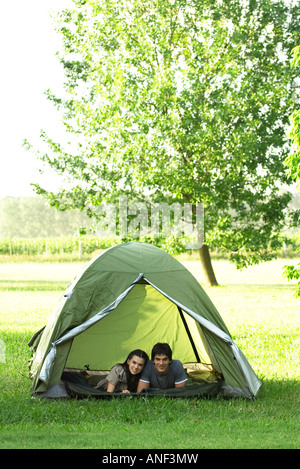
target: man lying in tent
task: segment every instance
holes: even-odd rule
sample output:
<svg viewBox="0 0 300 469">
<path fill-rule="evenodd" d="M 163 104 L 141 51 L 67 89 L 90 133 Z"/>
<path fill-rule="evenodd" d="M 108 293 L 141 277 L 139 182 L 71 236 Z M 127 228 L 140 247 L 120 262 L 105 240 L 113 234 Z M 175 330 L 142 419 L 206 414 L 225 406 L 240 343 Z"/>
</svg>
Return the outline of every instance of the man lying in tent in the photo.
<svg viewBox="0 0 300 469">
<path fill-rule="evenodd" d="M 167 343 L 158 343 L 152 348 L 151 359 L 146 364 L 144 368 L 138 384 L 137 392 L 139 393 L 149 388 L 154 389 L 166 389 L 182 387 L 187 384 L 187 378 L 182 363 L 178 360 L 172 360 L 172 351 L 170 347 Z"/>
</svg>

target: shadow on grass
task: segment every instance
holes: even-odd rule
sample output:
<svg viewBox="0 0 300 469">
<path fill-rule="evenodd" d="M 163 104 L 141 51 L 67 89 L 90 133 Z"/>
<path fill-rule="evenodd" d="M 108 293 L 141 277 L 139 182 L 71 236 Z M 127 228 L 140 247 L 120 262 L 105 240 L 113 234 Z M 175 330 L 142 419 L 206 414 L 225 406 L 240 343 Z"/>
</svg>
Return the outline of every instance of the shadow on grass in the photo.
<svg viewBox="0 0 300 469">
<path fill-rule="evenodd" d="M 271 398 L 279 399 L 283 399 L 286 401 L 298 401 L 300 392 L 300 382 L 298 379 L 278 378 L 268 379 L 260 378 L 262 385 L 257 397 L 257 400 L 263 400 Z"/>
</svg>

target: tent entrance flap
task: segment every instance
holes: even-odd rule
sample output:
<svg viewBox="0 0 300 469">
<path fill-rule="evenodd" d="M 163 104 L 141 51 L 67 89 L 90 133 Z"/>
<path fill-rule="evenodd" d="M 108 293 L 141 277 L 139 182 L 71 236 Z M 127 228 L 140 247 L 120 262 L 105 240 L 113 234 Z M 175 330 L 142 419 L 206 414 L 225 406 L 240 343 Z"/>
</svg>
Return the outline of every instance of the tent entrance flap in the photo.
<svg viewBox="0 0 300 469">
<path fill-rule="evenodd" d="M 87 364 L 91 370 L 103 370 L 110 369 L 116 362 L 123 362 L 130 351 L 139 348 L 146 351 L 150 356 L 153 345 L 157 342 L 168 342 L 173 350 L 173 357 L 185 362 L 198 362 L 211 363 L 203 344 L 195 321 L 182 311 L 180 311 L 174 303 L 164 296 L 149 284 L 137 283 L 119 305 L 105 317 L 91 327 L 74 338 L 66 364 L 67 368 L 83 369 Z"/>
</svg>

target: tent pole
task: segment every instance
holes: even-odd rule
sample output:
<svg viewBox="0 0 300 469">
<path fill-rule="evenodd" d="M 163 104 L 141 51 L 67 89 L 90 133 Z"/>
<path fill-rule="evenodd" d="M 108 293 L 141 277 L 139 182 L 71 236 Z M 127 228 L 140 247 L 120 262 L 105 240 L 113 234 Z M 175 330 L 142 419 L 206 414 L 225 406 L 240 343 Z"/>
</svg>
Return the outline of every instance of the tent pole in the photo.
<svg viewBox="0 0 300 469">
<path fill-rule="evenodd" d="M 181 308 L 178 306 L 177 306 L 180 316 L 185 328 L 187 334 L 191 343 L 195 357 L 198 363 L 201 363 L 200 357 L 199 356 L 194 342 L 192 337 L 185 319 Z"/>
</svg>

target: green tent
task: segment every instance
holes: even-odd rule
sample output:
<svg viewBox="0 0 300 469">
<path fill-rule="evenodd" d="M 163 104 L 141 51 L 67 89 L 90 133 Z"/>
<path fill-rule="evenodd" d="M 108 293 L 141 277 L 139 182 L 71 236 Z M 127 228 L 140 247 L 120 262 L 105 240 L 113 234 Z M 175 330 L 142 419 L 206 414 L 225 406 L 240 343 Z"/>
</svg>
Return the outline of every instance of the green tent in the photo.
<svg viewBox="0 0 300 469">
<path fill-rule="evenodd" d="M 152 347 L 157 342 L 168 342 L 173 350 L 173 357 L 182 361 L 193 387 L 195 382 L 199 387 L 206 383 L 218 383 L 218 393 L 225 396 L 243 396 L 252 399 L 257 393 L 261 384 L 245 357 L 232 339 L 226 326 L 215 307 L 196 279 L 182 264 L 159 248 L 145 243 L 132 242 L 115 246 L 106 250 L 91 260 L 69 286 L 56 307 L 47 325 L 32 338 L 29 344 L 33 352 L 30 364 L 30 375 L 33 380 L 32 394 L 48 397 L 56 397 L 68 395 L 65 390 L 66 384 L 62 379 L 63 372 L 88 369 L 95 373 L 109 370 L 115 363 L 123 361 L 131 350 L 138 348 L 145 350 L 150 356 Z"/>
</svg>

